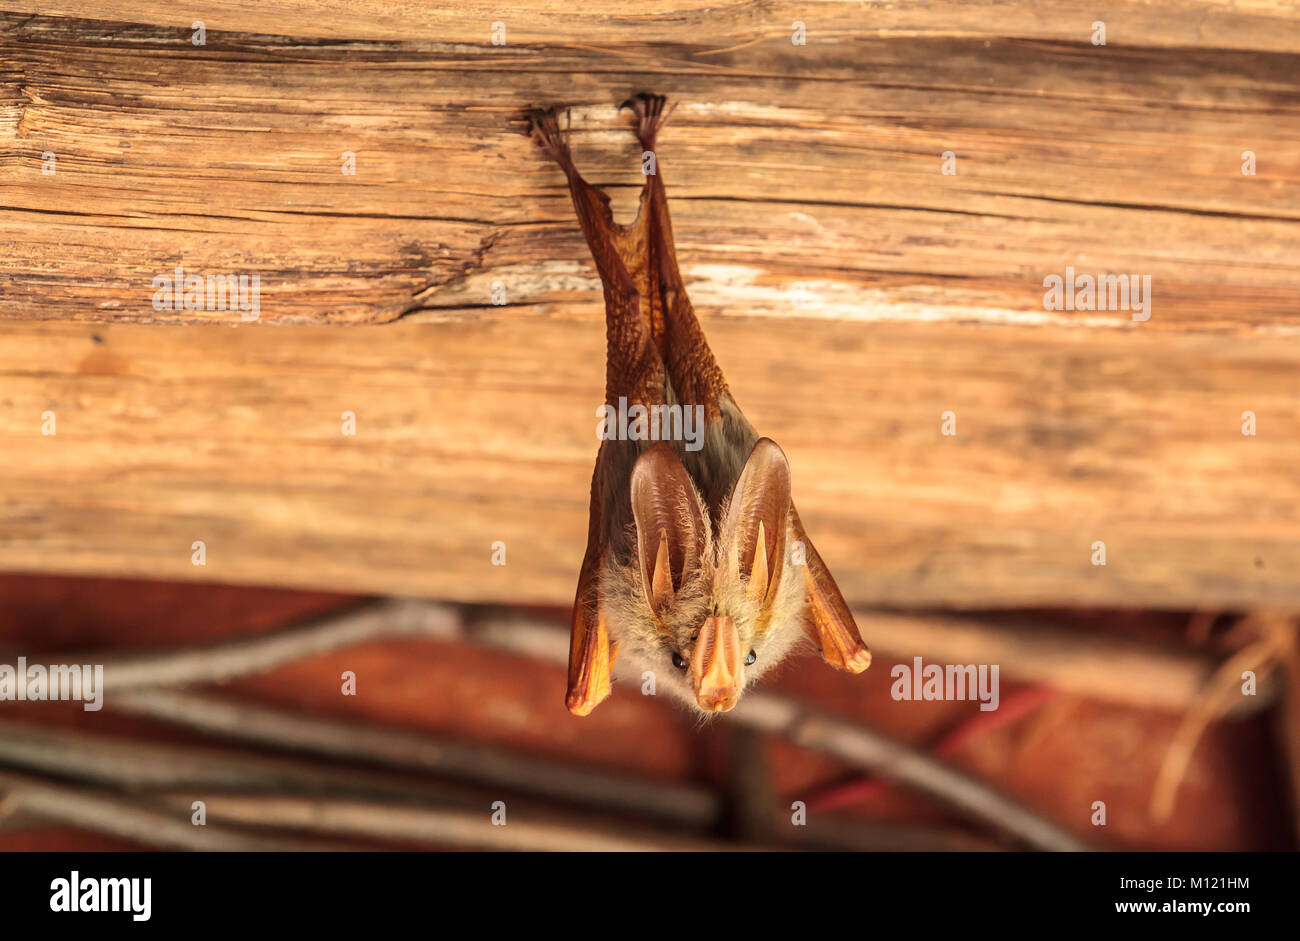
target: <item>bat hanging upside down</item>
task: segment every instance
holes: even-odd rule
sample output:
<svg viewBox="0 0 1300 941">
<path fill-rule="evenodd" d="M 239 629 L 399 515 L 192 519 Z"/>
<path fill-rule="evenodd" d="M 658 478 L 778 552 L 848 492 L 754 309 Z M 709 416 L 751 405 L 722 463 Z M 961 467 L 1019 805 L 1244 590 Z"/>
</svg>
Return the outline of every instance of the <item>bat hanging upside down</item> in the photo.
<svg viewBox="0 0 1300 941">
<path fill-rule="evenodd" d="M 573 714 L 586 715 L 610 693 L 612 666 L 618 653 L 679 699 L 705 713 L 728 711 L 747 686 L 807 638 L 831 666 L 858 674 L 870 665 L 870 653 L 834 580 L 808 538 L 791 499 L 791 474 L 784 452 L 769 438 L 760 438 L 734 402 L 685 291 L 676 260 L 665 190 L 657 159 L 648 162 L 638 217 L 630 227 L 614 224 L 607 196 L 579 175 L 553 110 L 532 114 L 531 135 L 566 174 L 572 200 L 604 286 L 607 336 L 606 404 L 646 414 L 656 407 L 701 408 L 704 424 L 699 441 L 602 440 L 592 480 L 588 542 L 579 577 L 573 615 L 566 705 Z M 644 94 L 624 104 L 637 115 L 636 134 L 644 151 L 653 153 L 664 115 L 664 97 Z"/>
</svg>

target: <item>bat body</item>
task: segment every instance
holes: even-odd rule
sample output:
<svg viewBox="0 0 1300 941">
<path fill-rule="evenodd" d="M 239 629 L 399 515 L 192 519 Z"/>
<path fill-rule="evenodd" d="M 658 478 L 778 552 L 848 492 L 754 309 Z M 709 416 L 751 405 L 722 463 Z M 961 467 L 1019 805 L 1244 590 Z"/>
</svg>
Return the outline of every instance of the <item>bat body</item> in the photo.
<svg viewBox="0 0 1300 941">
<path fill-rule="evenodd" d="M 638 217 L 630 227 L 614 224 L 606 195 L 581 178 L 552 110 L 533 114 L 531 134 L 566 174 L 572 199 L 604 287 L 607 341 L 606 406 L 668 415 L 674 409 L 703 417 L 698 436 L 604 436 L 592 480 L 588 542 L 575 596 L 566 705 L 573 714 L 586 715 L 611 692 L 611 671 L 616 655 L 655 675 L 656 685 L 703 714 L 730 710 L 748 685 L 808 639 L 831 666 L 857 673 L 867 668 L 871 656 L 831 575 L 805 533 L 791 498 L 790 469 L 783 451 L 770 439 L 760 438 L 734 402 L 686 294 L 677 265 L 665 191 L 657 157 L 643 189 Z M 664 117 L 662 96 L 641 95 L 629 102 L 637 118 L 636 134 L 644 150 L 653 152 Z"/>
</svg>

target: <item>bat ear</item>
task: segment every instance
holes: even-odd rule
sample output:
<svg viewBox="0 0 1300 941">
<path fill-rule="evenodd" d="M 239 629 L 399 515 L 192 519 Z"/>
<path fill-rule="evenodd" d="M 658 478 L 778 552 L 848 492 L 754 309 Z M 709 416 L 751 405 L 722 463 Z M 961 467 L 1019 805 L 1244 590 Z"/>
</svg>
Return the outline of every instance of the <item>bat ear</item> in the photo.
<svg viewBox="0 0 1300 941">
<path fill-rule="evenodd" d="M 768 606 L 775 600 L 776 587 L 780 582 L 784 565 L 787 519 L 791 505 L 791 485 L 788 461 L 779 446 L 769 438 L 761 438 L 756 443 L 733 489 L 722 530 L 723 563 L 731 573 L 738 574 L 750 596 Z"/>
<path fill-rule="evenodd" d="M 699 574 L 707 544 L 707 534 L 703 509 L 695 487 L 677 455 L 666 442 L 658 442 L 640 455 L 633 468 L 630 483 L 631 503 L 637 538 L 638 555 L 646 601 L 652 611 L 658 612 L 674 598 L 676 592 Z"/>
<path fill-rule="evenodd" d="M 808 612 L 804 631 L 818 646 L 826 663 L 838 669 L 854 673 L 864 672 L 871 664 L 871 652 L 861 637 L 851 612 L 831 574 L 807 536 L 793 503 L 790 509 L 793 534 L 803 546 L 805 583 L 807 590 Z"/>
</svg>

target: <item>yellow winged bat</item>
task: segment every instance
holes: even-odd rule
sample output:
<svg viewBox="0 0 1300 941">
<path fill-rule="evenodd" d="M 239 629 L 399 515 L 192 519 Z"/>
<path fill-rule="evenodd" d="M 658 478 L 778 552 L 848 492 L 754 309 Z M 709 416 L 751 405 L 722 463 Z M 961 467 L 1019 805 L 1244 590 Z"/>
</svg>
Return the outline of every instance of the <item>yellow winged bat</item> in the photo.
<svg viewBox="0 0 1300 941">
<path fill-rule="evenodd" d="M 607 339 L 606 406 L 633 411 L 703 415 L 703 427 L 693 443 L 680 434 L 649 441 L 641 435 L 603 436 L 592 479 L 588 541 L 574 603 L 566 705 L 575 715 L 586 715 L 611 692 L 611 668 L 619 653 L 641 671 L 650 670 L 669 693 L 706 714 L 732 709 L 746 687 L 807 637 L 831 666 L 856 673 L 868 668 L 871 657 L 836 583 L 806 534 L 791 498 L 791 473 L 785 454 L 770 438 L 760 438 L 734 402 L 685 291 L 676 260 L 664 184 L 657 157 L 648 166 L 637 219 L 630 227 L 614 224 L 607 196 L 579 175 L 553 109 L 532 114 L 531 135 L 566 174 L 572 200 L 604 287 Z M 644 151 L 653 153 L 664 116 L 664 97 L 642 94 L 626 104 L 636 115 L 636 134 Z"/>
</svg>

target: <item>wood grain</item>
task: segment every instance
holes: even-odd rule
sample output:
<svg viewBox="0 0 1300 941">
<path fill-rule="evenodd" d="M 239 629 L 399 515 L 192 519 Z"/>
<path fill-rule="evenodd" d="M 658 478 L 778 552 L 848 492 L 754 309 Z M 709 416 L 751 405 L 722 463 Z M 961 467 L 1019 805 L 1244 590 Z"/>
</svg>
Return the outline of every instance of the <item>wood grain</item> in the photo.
<svg viewBox="0 0 1300 941">
<path fill-rule="evenodd" d="M 152 278 L 174 271 L 260 276 L 262 320 L 280 323 L 352 323 L 590 315 L 601 296 L 559 173 L 521 133 L 528 105 L 570 104 L 576 159 L 594 181 L 610 187 L 621 219 L 633 212 L 641 157 L 616 104 L 640 88 L 665 92 L 678 104 L 659 151 L 688 286 L 702 315 L 911 322 L 980 322 L 1091 328 L 1134 327 L 1128 311 L 1045 311 L 1043 277 L 1066 271 L 1150 275 L 1153 311 L 1141 329 L 1295 334 L 1300 264 L 1300 14 L 1294 6 L 1247 3 L 988 4 L 732 4 L 706 10 L 675 2 L 643 15 L 636 4 L 602 3 L 590 14 L 550 0 L 523 5 L 507 17 L 507 45 L 491 45 L 495 7 L 428 10 L 423 4 L 366 2 L 322 9 L 308 2 L 139 4 L 128 18 L 103 1 L 59 9 L 7 0 L 0 21 L 1 318 L 232 323 L 238 311 L 154 310 Z M 792 21 L 807 21 L 808 45 L 791 45 Z M 1091 45 L 1093 20 L 1108 22 L 1107 46 Z M 207 23 L 206 46 L 191 45 L 191 22 Z M 1241 174 L 1245 150 L 1257 154 L 1257 175 Z M 956 175 L 941 174 L 941 153 L 956 154 Z M 356 176 L 342 174 L 343 152 L 356 154 Z M 494 306 L 492 285 L 500 283 L 508 308 Z M 41 172 L 48 151 L 57 172 Z"/>
<path fill-rule="evenodd" d="M 678 104 L 659 148 L 685 276 L 722 366 L 749 417 L 788 450 L 803 518 L 852 602 L 868 605 L 981 607 L 1018 604 L 1293 606 L 1300 602 L 1300 378 L 1300 10 L 1268 2 L 783 4 L 602 3 L 587 11 L 553 0 L 436 10 L 415 2 L 134 4 L 129 16 L 103 0 L 56 6 L 3 0 L 0 15 L 0 519 L 0 568 L 156 576 L 497 601 L 568 603 L 580 557 L 603 355 L 601 292 L 559 173 L 522 134 L 528 105 L 570 104 L 575 159 L 627 219 L 636 205 L 641 155 L 616 104 L 638 89 L 665 92 Z M 241 324 L 238 310 L 155 310 L 152 279 L 180 265 L 189 273 L 259 276 L 262 323 L 308 325 L 282 332 Z M 1043 279 L 1067 270 L 1152 277 L 1151 315 L 1045 310 Z M 940 436 L 940 413 L 956 412 L 958 435 Z M 191 565 L 192 541 L 208 544 L 207 566 Z M 1107 566 L 1089 564 L 1094 541 L 1107 543 Z M 1241 434 L 1242 412 L 1256 413 L 1259 435 Z M 507 544 L 507 566 L 490 565 L 493 542 Z M 806 23 L 808 45 L 791 44 L 793 21 Z M 1094 20 L 1107 23 L 1107 45 L 1091 44 Z M 341 434 L 343 412 L 357 414 L 357 435 Z M 44 412 L 56 414 L 57 435 L 41 435 Z M 1242 175 L 1243 151 L 1256 154 L 1257 174 Z M 356 154 L 356 176 L 341 173 L 344 152 Z M 191 43 L 193 22 L 206 24 L 206 44 Z"/>
<path fill-rule="evenodd" d="M 518 321 L 289 329 L 7 324 L 0 338 L 0 567 L 13 570 L 142 575 L 495 601 L 569 603 L 580 561 L 603 368 L 600 322 L 521 316 Z M 709 326 L 714 348 L 748 417 L 786 449 L 803 520 L 850 600 L 856 604 L 986 606 L 1028 604 L 1235 606 L 1300 604 L 1300 411 L 1300 346 L 1274 339 L 1113 330 L 1046 334 L 1037 327 L 826 323 L 811 331 L 801 322 L 719 319 Z M 1242 411 L 1257 413 L 1258 435 L 1241 434 Z M 207 566 L 190 564 L 195 539 L 207 543 Z M 956 413 L 957 435 L 941 435 L 941 412 Z M 1107 565 L 1091 565 L 1094 540 L 1107 543 Z M 506 543 L 506 566 L 490 564 L 495 541 Z M 342 434 L 344 411 L 356 413 L 356 436 Z M 46 411 L 55 413 L 57 434 L 41 434 Z"/>
<path fill-rule="evenodd" d="M 192 0 L 182 10 L 163 0 L 136 0 L 127 14 L 112 0 L 79 0 L 71 4 L 7 0 L 4 8 L 30 14 L 135 24 L 187 33 L 196 19 L 214 30 L 319 38 L 487 43 L 494 22 L 507 23 L 509 36 L 528 42 L 588 42 L 604 49 L 625 41 L 678 42 L 689 36 L 711 50 L 742 41 L 754 43 L 774 38 L 789 39 L 793 21 L 807 24 L 811 43 L 836 41 L 847 35 L 1059 39 L 1088 35 L 1095 20 L 1107 21 L 1112 41 L 1132 45 L 1295 50 L 1288 42 L 1300 16 L 1294 7 L 1279 0 L 1121 0 L 1099 4 L 1052 0 L 1031 3 L 1011 3 L 983 0 L 957 4 L 922 0 L 891 5 L 823 0 L 816 2 L 721 2 L 704 8 L 689 0 L 659 0 L 652 11 L 636 0 L 606 0 L 582 6 L 561 0 L 518 0 L 506 6 L 473 2 L 435 5 L 413 0 L 361 0 L 326 6 L 307 0 Z"/>
</svg>

